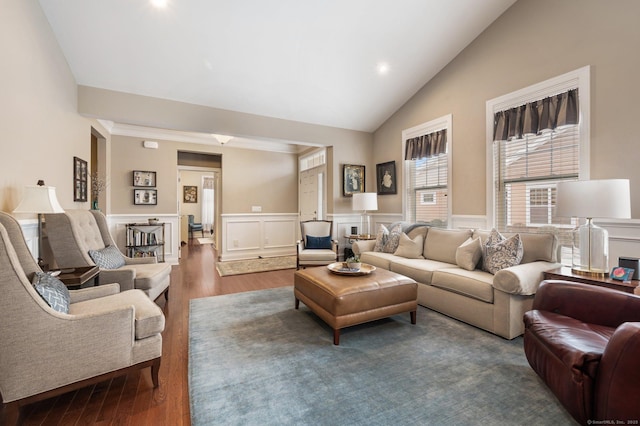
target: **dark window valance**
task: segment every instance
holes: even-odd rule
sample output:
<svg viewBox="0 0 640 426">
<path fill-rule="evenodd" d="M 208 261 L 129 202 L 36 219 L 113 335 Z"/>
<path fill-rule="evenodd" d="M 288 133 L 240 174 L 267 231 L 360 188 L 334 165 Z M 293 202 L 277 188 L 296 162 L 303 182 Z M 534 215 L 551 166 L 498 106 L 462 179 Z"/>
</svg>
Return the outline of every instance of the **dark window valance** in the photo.
<svg viewBox="0 0 640 426">
<path fill-rule="evenodd" d="M 405 160 L 414 160 L 436 156 L 440 154 L 446 153 L 447 138 L 446 129 L 443 129 L 429 134 L 407 139 L 405 149 Z"/>
<path fill-rule="evenodd" d="M 578 89 L 573 89 L 566 92 L 503 111 L 496 112 L 494 116 L 494 141 L 517 139 L 521 139 L 523 135 L 530 134 L 536 135 L 545 130 L 553 130 L 560 126 L 578 124 Z"/>
</svg>

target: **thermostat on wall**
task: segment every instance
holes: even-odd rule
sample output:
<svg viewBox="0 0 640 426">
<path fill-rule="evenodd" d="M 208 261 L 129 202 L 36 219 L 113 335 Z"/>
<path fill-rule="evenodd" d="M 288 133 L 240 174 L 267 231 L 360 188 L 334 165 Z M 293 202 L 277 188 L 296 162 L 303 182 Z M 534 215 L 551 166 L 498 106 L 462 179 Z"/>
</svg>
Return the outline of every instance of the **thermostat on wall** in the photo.
<svg viewBox="0 0 640 426">
<path fill-rule="evenodd" d="M 157 149 L 158 147 L 158 142 L 156 141 L 143 141 L 143 146 L 146 148 L 153 149 Z"/>
</svg>

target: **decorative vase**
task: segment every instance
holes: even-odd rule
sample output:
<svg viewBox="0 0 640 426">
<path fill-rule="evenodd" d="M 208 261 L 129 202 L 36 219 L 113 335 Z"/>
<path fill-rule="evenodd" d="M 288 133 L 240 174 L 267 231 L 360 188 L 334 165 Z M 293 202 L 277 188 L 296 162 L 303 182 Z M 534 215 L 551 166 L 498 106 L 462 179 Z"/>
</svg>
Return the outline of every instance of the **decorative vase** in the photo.
<svg viewBox="0 0 640 426">
<path fill-rule="evenodd" d="M 94 200 L 92 203 L 92 210 L 99 210 L 98 205 L 98 200 Z"/>
</svg>

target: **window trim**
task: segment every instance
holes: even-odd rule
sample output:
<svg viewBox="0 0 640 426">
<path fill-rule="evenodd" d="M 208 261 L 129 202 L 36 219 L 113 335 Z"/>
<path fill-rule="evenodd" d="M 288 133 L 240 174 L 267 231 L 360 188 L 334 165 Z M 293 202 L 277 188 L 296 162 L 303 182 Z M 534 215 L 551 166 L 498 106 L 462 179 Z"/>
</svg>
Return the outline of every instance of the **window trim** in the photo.
<svg viewBox="0 0 640 426">
<path fill-rule="evenodd" d="M 447 214 L 449 227 L 452 219 L 452 196 L 453 192 L 452 169 L 452 150 L 454 137 L 452 123 L 452 113 L 432 120 L 402 131 L 401 151 L 403 183 L 402 198 L 402 215 L 406 221 L 408 217 L 407 206 L 407 186 L 410 178 L 409 174 L 409 170 L 406 166 L 405 154 L 406 146 L 406 140 L 412 138 L 438 131 L 447 128 Z"/>
<path fill-rule="evenodd" d="M 577 87 L 579 91 L 579 106 L 580 156 L 579 179 L 589 179 L 590 175 L 590 65 L 581 68 L 490 100 L 486 101 L 486 210 L 487 224 L 491 227 L 495 226 L 495 183 L 493 155 L 493 138 L 494 114 L 499 111 L 514 107 L 560 93 Z"/>
</svg>

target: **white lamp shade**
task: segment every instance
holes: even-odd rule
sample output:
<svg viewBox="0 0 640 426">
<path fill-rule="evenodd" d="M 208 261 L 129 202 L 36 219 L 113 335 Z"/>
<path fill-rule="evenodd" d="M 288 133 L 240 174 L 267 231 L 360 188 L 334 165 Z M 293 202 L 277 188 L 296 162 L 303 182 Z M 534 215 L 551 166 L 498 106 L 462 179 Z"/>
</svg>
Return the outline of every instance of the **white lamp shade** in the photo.
<svg viewBox="0 0 640 426">
<path fill-rule="evenodd" d="M 605 180 L 593 180 L 562 182 L 557 184 L 556 195 L 556 216 L 561 217 L 596 218 L 608 218 L 627 219 L 631 218 L 629 179 L 607 179 Z"/>
<path fill-rule="evenodd" d="M 26 186 L 24 190 L 22 201 L 13 212 L 16 213 L 61 213 L 65 211 L 60 205 L 57 199 L 55 191 L 55 187 L 45 186 Z"/>
<path fill-rule="evenodd" d="M 378 209 L 377 202 L 377 193 L 354 193 L 352 199 L 352 209 L 355 211 L 370 211 Z"/>
</svg>

